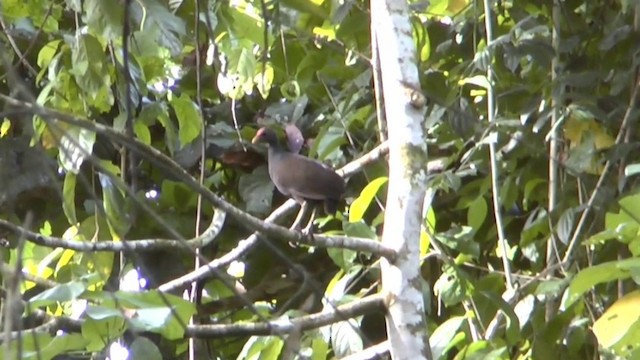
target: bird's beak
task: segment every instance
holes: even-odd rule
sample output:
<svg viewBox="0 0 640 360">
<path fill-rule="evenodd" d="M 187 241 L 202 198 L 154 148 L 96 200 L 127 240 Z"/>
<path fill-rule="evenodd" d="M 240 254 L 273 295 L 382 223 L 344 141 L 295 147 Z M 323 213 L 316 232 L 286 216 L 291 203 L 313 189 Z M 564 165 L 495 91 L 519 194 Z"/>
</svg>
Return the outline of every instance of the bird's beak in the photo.
<svg viewBox="0 0 640 360">
<path fill-rule="evenodd" d="M 253 143 L 251 144 L 255 144 L 260 142 L 260 137 L 261 136 L 257 135 L 253 137 L 251 142 Z"/>
</svg>

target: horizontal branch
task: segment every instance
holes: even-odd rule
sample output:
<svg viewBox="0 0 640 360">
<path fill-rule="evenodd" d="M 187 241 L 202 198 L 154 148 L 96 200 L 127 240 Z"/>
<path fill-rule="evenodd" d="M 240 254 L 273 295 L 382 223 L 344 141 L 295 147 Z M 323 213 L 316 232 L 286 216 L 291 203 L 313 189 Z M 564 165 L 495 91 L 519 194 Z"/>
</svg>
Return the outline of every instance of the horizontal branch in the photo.
<svg viewBox="0 0 640 360">
<path fill-rule="evenodd" d="M 284 319 L 275 320 L 264 323 L 248 323 L 226 324 L 198 325 L 189 325 L 186 330 L 185 337 L 204 338 L 211 338 L 241 336 L 264 335 L 280 335 L 289 333 L 297 329 L 302 331 L 314 329 L 348 319 L 370 313 L 376 310 L 384 310 L 386 307 L 384 295 L 376 294 L 338 306 L 332 309 L 318 313 L 291 319 Z"/>
<path fill-rule="evenodd" d="M 81 252 L 103 252 L 152 251 L 164 249 L 177 250 L 192 250 L 203 247 L 212 242 L 222 229 L 226 214 L 218 209 L 214 209 L 214 214 L 211 222 L 209 226 L 201 235 L 188 240 L 149 239 L 118 241 L 110 240 L 99 240 L 94 242 L 74 240 L 69 240 L 51 236 L 47 236 L 36 233 L 3 219 L 0 219 L 0 227 L 21 235 L 27 240 L 42 246 L 69 249 Z"/>
<path fill-rule="evenodd" d="M 384 295 L 376 294 L 344 304 L 322 312 L 290 319 L 282 319 L 265 322 L 255 323 L 222 324 L 200 325 L 188 325 L 185 330 L 184 338 L 211 338 L 262 335 L 274 335 L 285 334 L 297 329 L 302 331 L 314 329 L 359 316 L 372 313 L 377 310 L 382 311 L 386 308 L 386 301 Z M 84 319 L 75 320 L 66 316 L 55 316 L 49 315 L 40 310 L 36 310 L 44 321 L 43 325 L 34 328 L 11 332 L 9 337 L 13 339 L 43 332 L 51 333 L 61 330 L 68 332 L 80 332 Z"/>
</svg>

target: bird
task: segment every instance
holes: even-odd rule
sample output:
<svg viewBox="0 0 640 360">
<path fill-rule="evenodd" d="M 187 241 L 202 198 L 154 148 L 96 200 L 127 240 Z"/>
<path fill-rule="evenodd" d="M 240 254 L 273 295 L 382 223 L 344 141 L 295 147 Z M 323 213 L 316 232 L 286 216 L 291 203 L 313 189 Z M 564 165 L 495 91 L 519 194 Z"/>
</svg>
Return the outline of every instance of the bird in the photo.
<svg viewBox="0 0 640 360">
<path fill-rule="evenodd" d="M 313 237 L 313 224 L 317 206 L 322 204 L 326 215 L 334 215 L 345 192 L 345 181 L 332 168 L 318 161 L 305 156 L 287 151 L 282 147 L 274 130 L 268 127 L 261 127 L 252 140 L 252 144 L 266 143 L 268 147 L 268 172 L 271 180 L 280 193 L 298 202 L 303 208 L 294 222 L 292 228 L 299 229 L 299 225 L 305 212 L 305 207 L 312 205 L 313 209 L 309 222 L 302 232 L 306 236 Z"/>
</svg>

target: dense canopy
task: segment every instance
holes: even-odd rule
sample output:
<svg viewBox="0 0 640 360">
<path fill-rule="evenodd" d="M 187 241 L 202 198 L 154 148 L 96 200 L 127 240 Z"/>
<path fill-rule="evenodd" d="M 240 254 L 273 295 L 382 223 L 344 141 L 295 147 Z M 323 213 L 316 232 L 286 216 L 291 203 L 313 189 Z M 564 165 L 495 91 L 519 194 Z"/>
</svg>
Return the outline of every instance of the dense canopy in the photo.
<svg viewBox="0 0 640 360">
<path fill-rule="evenodd" d="M 130 351 L 132 359 L 188 358 L 189 347 L 203 358 L 340 358 L 369 348 L 387 355 L 384 294 L 380 293 L 381 259 L 395 260 L 396 251 L 380 241 L 385 225 L 386 197 L 391 191 L 387 152 L 400 144 L 386 140 L 400 109 L 384 109 L 378 62 L 388 44 L 371 42 L 371 2 L 308 0 L 257 1 L 103 0 L 0 0 L 0 297 L 2 301 L 2 359 L 70 359 Z M 637 272 L 640 262 L 637 177 L 640 5 L 631 1 L 498 1 L 436 0 L 428 2 L 409 1 L 410 22 L 420 87 L 405 89 L 417 107 L 426 107 L 423 122 L 428 159 L 402 153 L 424 176 L 411 179 L 428 188 L 420 230 L 420 267 L 409 271 L 419 275 L 428 333 L 434 358 L 552 358 L 639 357 Z M 280 174 L 306 177 L 302 191 L 273 172 L 273 145 L 266 160 L 263 146 L 250 141 L 262 127 L 284 129 L 299 154 L 287 153 L 286 159 L 314 159 L 319 162 L 287 163 Z M 289 197 L 324 201 L 330 214 L 316 217 L 313 242 L 288 228 L 298 208 Z"/>
</svg>

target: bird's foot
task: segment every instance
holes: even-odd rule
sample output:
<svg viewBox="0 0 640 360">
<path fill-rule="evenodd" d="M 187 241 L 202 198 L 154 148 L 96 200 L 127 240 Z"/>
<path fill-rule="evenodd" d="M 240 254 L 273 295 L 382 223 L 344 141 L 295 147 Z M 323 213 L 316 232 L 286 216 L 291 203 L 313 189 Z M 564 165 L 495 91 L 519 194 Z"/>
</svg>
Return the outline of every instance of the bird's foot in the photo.
<svg viewBox="0 0 640 360">
<path fill-rule="evenodd" d="M 301 231 L 302 235 L 305 237 L 306 237 L 307 241 L 312 242 L 314 241 L 314 236 L 313 234 L 314 230 L 314 226 L 312 221 L 306 228 Z"/>
</svg>

